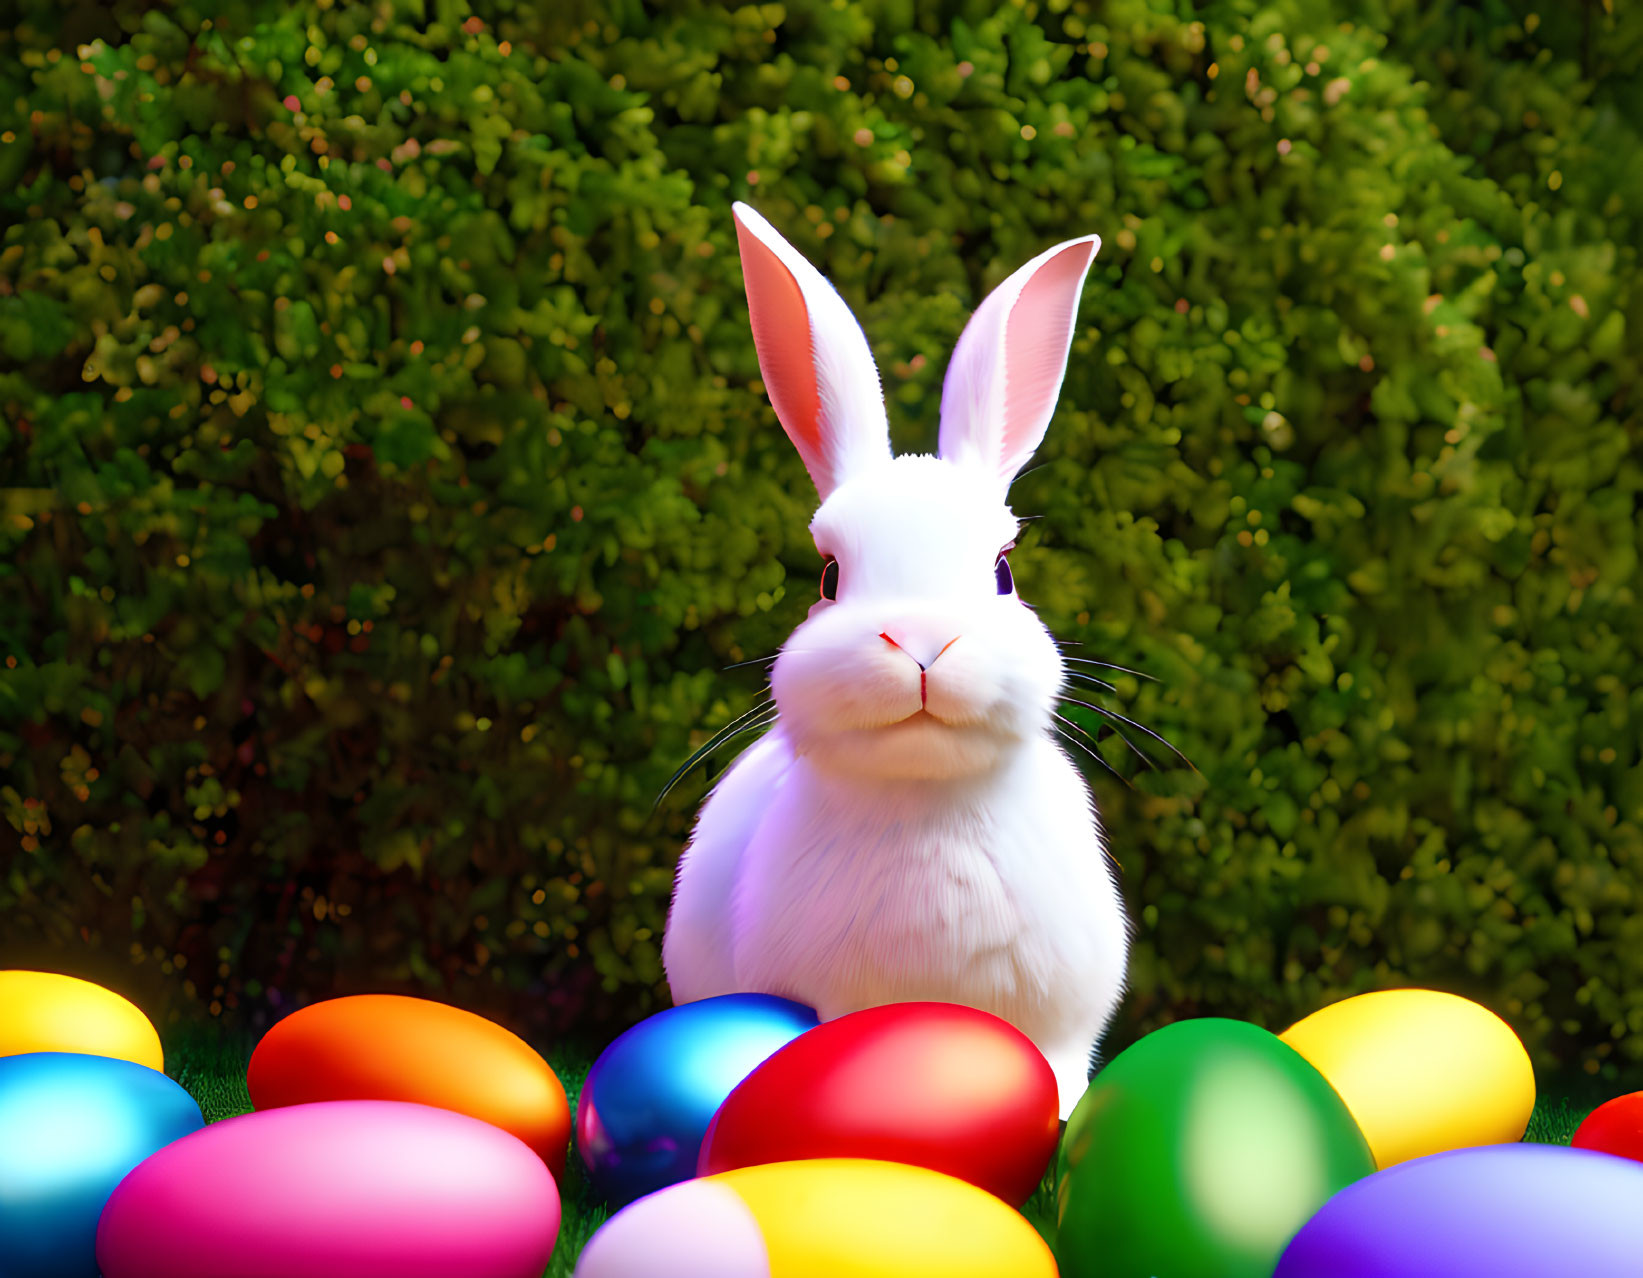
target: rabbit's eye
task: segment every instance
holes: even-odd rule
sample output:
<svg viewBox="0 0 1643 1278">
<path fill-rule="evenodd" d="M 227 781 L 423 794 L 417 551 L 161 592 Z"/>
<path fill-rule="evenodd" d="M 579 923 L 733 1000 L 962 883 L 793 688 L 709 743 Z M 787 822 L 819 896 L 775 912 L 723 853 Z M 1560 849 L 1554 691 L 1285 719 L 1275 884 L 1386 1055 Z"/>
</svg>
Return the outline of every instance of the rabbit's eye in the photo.
<svg viewBox="0 0 1643 1278">
<path fill-rule="evenodd" d="M 836 600 L 839 574 L 838 560 L 830 557 L 824 566 L 821 579 L 820 593 L 822 598 L 829 600 Z"/>
<path fill-rule="evenodd" d="M 1014 592 L 1013 576 L 1006 555 L 1001 553 L 995 567 L 995 575 L 997 586 L 997 593 L 1002 596 L 1009 595 Z"/>
</svg>

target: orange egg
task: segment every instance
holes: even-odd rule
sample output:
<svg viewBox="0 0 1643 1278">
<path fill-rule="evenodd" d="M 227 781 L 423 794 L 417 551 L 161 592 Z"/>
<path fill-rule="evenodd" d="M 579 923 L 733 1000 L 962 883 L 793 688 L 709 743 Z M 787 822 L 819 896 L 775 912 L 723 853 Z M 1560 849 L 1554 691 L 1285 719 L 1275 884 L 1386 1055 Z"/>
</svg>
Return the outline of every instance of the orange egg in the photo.
<svg viewBox="0 0 1643 1278">
<path fill-rule="evenodd" d="M 562 1181 L 571 1123 L 565 1090 L 545 1060 L 517 1035 L 478 1015 L 430 1000 L 393 995 L 359 995 L 328 1000 L 297 1011 L 274 1026 L 259 1043 L 248 1066 L 248 1088 L 257 1110 L 318 1101 L 371 1099 L 413 1102 L 466 1114 L 514 1134 L 537 1153 Z"/>
</svg>

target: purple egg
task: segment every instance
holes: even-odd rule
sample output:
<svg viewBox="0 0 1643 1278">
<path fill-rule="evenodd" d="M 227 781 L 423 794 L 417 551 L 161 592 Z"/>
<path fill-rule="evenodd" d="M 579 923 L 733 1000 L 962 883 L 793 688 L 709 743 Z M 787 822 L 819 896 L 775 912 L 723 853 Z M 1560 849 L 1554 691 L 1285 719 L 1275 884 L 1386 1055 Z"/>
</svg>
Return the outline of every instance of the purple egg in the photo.
<svg viewBox="0 0 1643 1278">
<path fill-rule="evenodd" d="M 1274 1278 L 1548 1278 L 1552 1275 L 1611 1278 L 1643 1273 L 1643 1163 L 1591 1151 L 1541 1144 L 1502 1144 L 1449 1151 L 1394 1165 L 1338 1191 L 1300 1230 L 1281 1257 Z"/>
</svg>

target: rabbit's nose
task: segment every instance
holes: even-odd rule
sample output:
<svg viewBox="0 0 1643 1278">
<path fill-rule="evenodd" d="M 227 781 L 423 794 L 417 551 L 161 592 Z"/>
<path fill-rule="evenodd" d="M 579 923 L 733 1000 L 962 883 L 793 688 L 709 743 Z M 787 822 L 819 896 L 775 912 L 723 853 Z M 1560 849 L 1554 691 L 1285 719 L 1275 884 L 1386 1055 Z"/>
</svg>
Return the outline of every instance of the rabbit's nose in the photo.
<svg viewBox="0 0 1643 1278">
<path fill-rule="evenodd" d="M 890 630 L 881 632 L 880 636 L 912 657 L 922 670 L 926 670 L 961 636 L 955 635 L 943 641 L 918 632 L 915 627 L 896 627 L 897 633 L 893 635 Z"/>
</svg>

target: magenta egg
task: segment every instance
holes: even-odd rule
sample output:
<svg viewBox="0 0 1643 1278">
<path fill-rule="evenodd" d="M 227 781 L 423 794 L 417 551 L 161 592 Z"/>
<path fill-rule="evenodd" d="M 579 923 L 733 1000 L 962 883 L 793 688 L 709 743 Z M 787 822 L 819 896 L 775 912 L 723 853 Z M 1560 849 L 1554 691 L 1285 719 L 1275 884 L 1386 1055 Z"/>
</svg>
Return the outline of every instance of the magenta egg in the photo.
<svg viewBox="0 0 1643 1278">
<path fill-rule="evenodd" d="M 138 1165 L 115 1189 L 98 1224 L 97 1257 L 105 1278 L 273 1278 L 278 1274 L 324 1278 L 539 1278 L 551 1255 L 561 1219 L 555 1179 L 540 1157 L 517 1137 L 466 1115 L 412 1103 L 385 1101 L 335 1101 L 298 1105 L 230 1118 L 173 1143 Z"/>
</svg>

